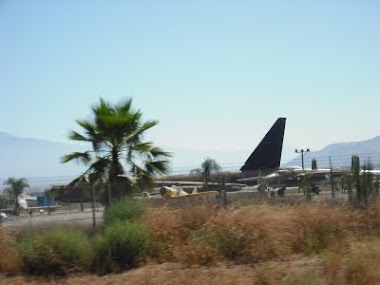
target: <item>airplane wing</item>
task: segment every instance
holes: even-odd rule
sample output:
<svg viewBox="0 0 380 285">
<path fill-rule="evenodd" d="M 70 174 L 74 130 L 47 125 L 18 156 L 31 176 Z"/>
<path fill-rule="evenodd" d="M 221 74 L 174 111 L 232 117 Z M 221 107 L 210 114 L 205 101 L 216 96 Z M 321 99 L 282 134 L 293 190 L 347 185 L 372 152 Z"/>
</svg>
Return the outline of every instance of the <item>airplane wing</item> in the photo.
<svg viewBox="0 0 380 285">
<path fill-rule="evenodd" d="M 212 197 L 218 195 L 218 192 L 216 191 L 207 191 L 209 192 L 204 192 L 192 194 L 185 195 L 183 196 L 179 196 L 175 198 L 182 198 L 184 197 L 189 198 L 193 198 L 208 197 Z"/>
<path fill-rule="evenodd" d="M 332 174 L 337 176 L 346 174 L 348 172 L 346 171 L 338 170 L 334 170 L 332 171 L 328 169 L 324 170 L 308 170 L 304 172 L 296 174 L 300 178 L 308 177 L 308 178 L 321 176 L 322 175 L 328 175 Z"/>
<path fill-rule="evenodd" d="M 252 182 L 261 180 L 264 177 L 262 176 L 255 176 L 253 177 L 249 177 L 237 179 L 238 182 L 241 183 Z"/>
<path fill-rule="evenodd" d="M 206 197 L 215 196 L 219 193 L 217 191 L 213 191 L 203 192 L 198 193 L 194 190 L 192 194 L 189 194 L 183 190 L 182 189 L 182 188 L 178 186 L 172 185 L 171 187 L 165 186 L 164 186 L 160 189 L 160 193 L 162 197 L 167 198 L 174 198 L 193 197 L 193 198 L 200 197 Z"/>
<path fill-rule="evenodd" d="M 360 175 L 367 174 L 372 174 L 374 176 L 380 176 L 380 170 L 361 170 L 360 173 Z"/>
</svg>

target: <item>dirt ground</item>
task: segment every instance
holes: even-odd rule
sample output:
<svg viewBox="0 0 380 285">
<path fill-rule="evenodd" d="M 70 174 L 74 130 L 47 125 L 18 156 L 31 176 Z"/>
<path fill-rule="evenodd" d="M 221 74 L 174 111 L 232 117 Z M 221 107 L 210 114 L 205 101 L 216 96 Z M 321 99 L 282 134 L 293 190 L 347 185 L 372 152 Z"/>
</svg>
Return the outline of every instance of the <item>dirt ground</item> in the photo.
<svg viewBox="0 0 380 285">
<path fill-rule="evenodd" d="M 137 285 L 144 284 L 148 285 L 159 284 L 165 285 L 178 284 L 216 284 L 220 285 L 239 284 L 280 284 L 287 280 L 292 281 L 290 284 L 302 284 L 305 279 L 304 270 L 317 271 L 317 261 L 312 258 L 307 258 L 300 256 L 296 256 L 289 260 L 270 262 L 254 266 L 223 264 L 211 266 L 187 266 L 183 264 L 175 263 L 149 264 L 136 269 L 125 272 L 121 274 L 114 274 L 101 276 L 85 274 L 78 274 L 62 278 L 44 278 L 19 276 L 15 277 L 7 277 L 0 274 L 0 284 L 5 285 L 11 285 L 28 284 L 32 285 L 43 284 L 55 284 L 59 285 L 78 284 L 97 284 L 101 285 L 116 284 L 132 284 Z"/>
</svg>

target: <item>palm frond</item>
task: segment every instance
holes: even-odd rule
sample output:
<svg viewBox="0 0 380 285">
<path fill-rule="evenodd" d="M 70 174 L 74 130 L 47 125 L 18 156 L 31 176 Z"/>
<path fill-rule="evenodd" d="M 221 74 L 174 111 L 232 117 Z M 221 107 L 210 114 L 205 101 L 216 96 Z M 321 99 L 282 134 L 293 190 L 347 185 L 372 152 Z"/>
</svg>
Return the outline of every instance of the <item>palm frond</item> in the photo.
<svg viewBox="0 0 380 285">
<path fill-rule="evenodd" d="M 153 148 L 153 143 L 151 142 L 141 142 L 143 143 L 138 143 L 130 146 L 130 147 L 132 151 L 136 151 L 141 154 L 143 154 L 150 153 L 152 148 Z"/>
<path fill-rule="evenodd" d="M 150 175 L 161 174 L 165 174 L 169 172 L 169 161 L 165 160 L 157 160 L 153 161 L 146 161 L 145 163 L 145 167 L 148 173 L 152 174 Z"/>
<path fill-rule="evenodd" d="M 132 109 L 132 99 L 130 98 L 120 103 L 115 106 L 115 109 L 118 114 L 126 114 L 131 113 Z"/>
<path fill-rule="evenodd" d="M 91 141 L 88 138 L 82 135 L 75 131 L 71 131 L 69 134 L 68 138 L 71 140 L 78 141 L 87 141 L 85 142 Z"/>
<path fill-rule="evenodd" d="M 90 173 L 96 173 L 101 176 L 105 175 L 105 174 L 108 168 L 109 169 L 111 162 L 109 159 L 102 157 L 97 157 L 95 162 L 90 166 L 87 172 Z"/>
<path fill-rule="evenodd" d="M 87 151 L 85 152 L 74 152 L 70 154 L 65 155 L 62 157 L 61 158 L 61 163 L 66 163 L 71 161 L 74 160 L 78 163 L 80 164 L 87 165 L 91 162 L 91 156 L 89 152 Z"/>
<path fill-rule="evenodd" d="M 172 153 L 171 152 L 167 152 L 162 149 L 159 147 L 154 147 L 150 149 L 150 152 L 151 154 L 154 158 L 159 157 L 172 157 Z"/>
<path fill-rule="evenodd" d="M 156 120 L 150 120 L 152 121 L 148 121 L 143 124 L 142 125 L 139 129 L 138 131 L 138 135 L 139 134 L 145 133 L 144 132 L 158 124 L 158 121 Z"/>
<path fill-rule="evenodd" d="M 67 186 L 67 187 L 72 188 L 76 186 L 81 183 L 86 182 L 87 182 L 86 179 L 86 175 L 85 173 L 81 175 L 70 182 Z"/>
</svg>

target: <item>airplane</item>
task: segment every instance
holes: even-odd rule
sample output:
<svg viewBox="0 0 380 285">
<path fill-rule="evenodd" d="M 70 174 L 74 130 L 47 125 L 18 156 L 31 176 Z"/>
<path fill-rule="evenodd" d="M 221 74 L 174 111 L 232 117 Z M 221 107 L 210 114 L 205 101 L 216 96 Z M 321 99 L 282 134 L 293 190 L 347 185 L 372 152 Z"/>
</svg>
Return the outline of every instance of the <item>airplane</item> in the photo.
<svg viewBox="0 0 380 285">
<path fill-rule="evenodd" d="M 299 184 L 306 177 L 314 181 L 322 181 L 328 179 L 331 174 L 339 175 L 343 175 L 345 172 L 341 170 L 321 169 L 305 169 L 293 167 L 294 168 L 281 168 L 276 170 L 269 174 L 265 175 L 238 179 L 238 182 L 242 183 L 251 184 L 257 184 L 264 183 L 269 186 L 295 186 Z"/>
<path fill-rule="evenodd" d="M 251 177 L 244 179 L 237 180 L 241 183 L 247 183 L 248 186 L 254 184 L 256 185 L 254 189 L 257 191 L 267 191 L 271 192 L 271 197 L 277 193 L 280 197 L 284 195 L 286 190 L 293 188 L 294 189 L 298 189 L 298 193 L 305 183 L 309 183 L 312 188 L 312 193 L 319 194 L 319 189 L 318 185 L 324 182 L 332 177 L 336 178 L 344 176 L 347 172 L 339 169 L 334 170 L 328 169 L 313 169 L 291 168 L 283 168 L 266 175 L 255 177 Z"/>
<path fill-rule="evenodd" d="M 190 198 L 194 198 L 211 197 L 216 196 L 220 193 L 217 191 L 212 191 L 202 192 L 198 193 L 197 187 L 193 187 L 193 189 L 191 193 L 186 192 L 183 188 L 176 185 L 171 185 L 170 187 L 168 186 L 163 186 L 158 190 L 158 194 L 157 192 L 151 193 L 147 192 L 143 192 L 141 195 L 137 195 L 133 197 L 136 198 L 148 199 L 155 198 L 185 198 L 183 197 Z"/>
<path fill-rule="evenodd" d="M 195 188 L 193 187 L 202 188 L 204 183 L 199 181 L 195 181 L 167 180 L 169 181 L 163 180 L 155 180 L 155 185 L 162 186 L 170 186 L 175 185 L 179 186 L 184 190 L 191 190 Z M 245 186 L 245 184 L 239 183 L 224 183 L 224 186 L 230 189 L 238 189 Z M 208 182 L 208 186 L 216 188 L 219 184 L 216 182 Z"/>
<path fill-rule="evenodd" d="M 280 117 L 276 121 L 240 169 L 240 171 L 232 171 L 216 172 L 210 176 L 214 177 L 224 175 L 228 177 L 230 181 L 223 185 L 228 189 L 234 188 L 236 189 L 245 186 L 237 180 L 254 176 L 256 176 L 260 173 L 268 174 L 279 168 L 281 159 L 284 133 L 285 132 L 286 118 Z M 194 186 L 201 187 L 203 178 L 201 174 L 184 174 L 180 175 L 169 175 L 155 178 L 155 184 L 158 186 L 166 186 L 172 184 L 180 184 L 184 186 Z M 209 183 L 209 187 L 216 187 L 219 183 Z"/>
<path fill-rule="evenodd" d="M 250 188 L 254 191 L 271 188 L 274 191 L 283 191 L 288 187 L 295 187 L 299 188 L 306 179 L 313 185 L 320 183 L 330 178 L 330 174 L 335 178 L 343 176 L 351 172 L 340 169 L 303 169 L 299 167 L 285 168 L 280 168 L 282 149 L 286 122 L 286 118 L 278 118 L 256 148 L 248 158 L 240 169 L 240 171 L 227 172 L 216 172 L 212 174 L 211 181 L 218 176 L 224 175 L 229 178 L 229 183 L 223 183 L 224 190 L 236 190 L 251 191 Z M 181 185 L 186 191 L 195 186 L 200 187 L 204 186 L 202 182 L 203 178 L 201 174 L 189 174 L 187 175 L 171 175 L 156 178 L 155 182 L 156 186 L 168 186 L 171 184 Z M 359 174 L 370 173 L 375 176 L 380 175 L 380 170 L 362 170 Z M 208 182 L 208 188 L 217 188 L 219 184 Z M 244 187 L 246 186 L 255 186 L 253 187 Z"/>
<path fill-rule="evenodd" d="M 191 194 L 185 192 L 182 188 L 175 185 L 170 186 L 172 187 L 165 186 L 161 187 L 160 191 L 159 191 L 162 197 L 165 198 L 180 198 L 184 197 L 189 198 L 212 197 L 218 195 L 218 191 L 210 191 L 198 193 L 197 189 L 195 186 Z"/>
</svg>

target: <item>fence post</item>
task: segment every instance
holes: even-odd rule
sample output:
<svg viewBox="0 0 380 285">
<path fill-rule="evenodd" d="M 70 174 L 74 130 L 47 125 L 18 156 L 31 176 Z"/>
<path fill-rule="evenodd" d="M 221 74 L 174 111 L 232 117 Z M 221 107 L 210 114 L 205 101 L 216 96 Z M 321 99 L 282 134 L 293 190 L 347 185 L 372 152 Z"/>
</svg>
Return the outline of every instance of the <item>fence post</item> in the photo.
<svg viewBox="0 0 380 285">
<path fill-rule="evenodd" d="M 221 193 L 221 203 L 223 207 L 226 207 L 227 203 L 227 195 L 225 190 L 222 190 Z"/>
<path fill-rule="evenodd" d="M 333 178 L 333 174 L 332 165 L 331 156 L 329 156 L 330 173 L 330 178 L 332 198 L 335 199 L 335 191 Z"/>
</svg>

